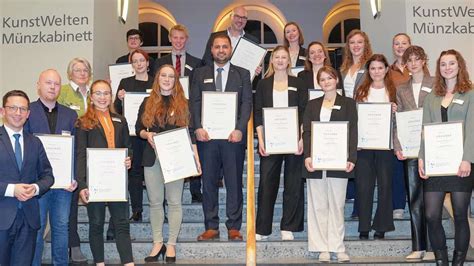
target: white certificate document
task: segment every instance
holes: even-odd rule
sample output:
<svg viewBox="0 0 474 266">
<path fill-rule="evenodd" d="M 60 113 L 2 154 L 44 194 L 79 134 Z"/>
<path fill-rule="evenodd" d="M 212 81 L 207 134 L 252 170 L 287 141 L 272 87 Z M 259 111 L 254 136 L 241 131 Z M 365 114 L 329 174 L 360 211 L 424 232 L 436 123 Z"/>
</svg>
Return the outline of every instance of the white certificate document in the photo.
<svg viewBox="0 0 474 266">
<path fill-rule="evenodd" d="M 126 92 L 123 101 L 123 114 L 127 121 L 129 130 L 129 135 L 132 136 L 136 136 L 135 129 L 135 125 L 138 118 L 138 114 L 139 108 L 142 103 L 144 99 L 144 98 L 149 96 L 149 93 L 143 92 Z"/>
<path fill-rule="evenodd" d="M 87 148 L 87 180 L 89 192 L 89 202 L 116 202 L 127 201 L 127 188 L 128 172 L 124 163 L 125 159 L 128 155 L 128 149 L 124 148 L 113 149 L 103 148 Z"/>
<path fill-rule="evenodd" d="M 291 72 L 294 76 L 298 76 L 298 73 L 304 70 L 304 66 L 295 66 L 297 67 L 293 67 L 291 68 Z"/>
<path fill-rule="evenodd" d="M 311 125 L 311 155 L 313 167 L 319 170 L 345 170 L 347 165 L 348 153 L 348 128 L 349 122 L 345 121 L 337 122 L 323 122 L 313 121 Z"/>
<path fill-rule="evenodd" d="M 42 143 L 53 171 L 54 183 L 51 189 L 61 189 L 68 188 L 71 184 L 73 180 L 74 176 L 74 137 L 72 136 L 59 135 L 47 134 L 36 134 Z"/>
<path fill-rule="evenodd" d="M 446 123 L 439 123 L 427 124 L 423 126 L 425 157 L 424 168 L 425 166 L 425 174 L 428 176 L 457 175 L 459 167 L 462 161 L 463 153 L 463 122 L 448 122 Z"/>
<path fill-rule="evenodd" d="M 403 156 L 409 158 L 416 158 L 418 157 L 421 141 L 422 120 L 423 112 L 422 108 L 417 110 L 396 113 L 397 135 L 401 145 Z"/>
<path fill-rule="evenodd" d="M 255 76 L 255 71 L 262 63 L 267 51 L 266 49 L 251 41 L 243 37 L 242 36 L 234 49 L 233 48 L 233 53 L 230 62 L 235 65 L 249 70 L 251 76 L 251 80 L 253 80 Z"/>
<path fill-rule="evenodd" d="M 208 132 L 210 139 L 228 139 L 231 132 L 235 129 L 237 116 L 237 110 L 238 92 L 218 92 L 204 91 L 202 94 L 202 127 Z"/>
<path fill-rule="evenodd" d="M 184 92 L 185 98 L 188 99 L 189 99 L 189 77 L 187 76 L 182 76 L 184 77 L 180 77 L 179 80 Z"/>
<path fill-rule="evenodd" d="M 297 107 L 284 107 L 280 108 L 263 108 L 263 123 L 264 133 L 265 151 L 269 154 L 293 154 L 298 152 L 299 130 L 298 115 L 298 111 Z"/>
<path fill-rule="evenodd" d="M 309 96 L 308 94 L 309 100 L 312 100 L 318 98 L 322 96 L 324 96 L 324 91 L 321 89 L 309 89 L 308 92 Z"/>
<path fill-rule="evenodd" d="M 391 146 L 391 133 L 392 129 L 391 114 L 391 103 L 357 103 L 358 117 L 358 148 L 361 149 L 384 150 L 390 150 Z"/>
<path fill-rule="evenodd" d="M 184 127 L 179 129 L 171 130 L 158 134 L 153 137 L 156 149 L 155 150 L 157 157 L 159 161 L 165 182 L 166 183 L 189 177 L 198 175 L 198 172 L 188 128 Z"/>
<path fill-rule="evenodd" d="M 109 65 L 109 75 L 111 82 L 112 94 L 114 98 L 116 94 L 121 80 L 128 77 L 135 75 L 134 70 L 131 63 L 121 63 L 119 64 L 113 64 Z"/>
</svg>

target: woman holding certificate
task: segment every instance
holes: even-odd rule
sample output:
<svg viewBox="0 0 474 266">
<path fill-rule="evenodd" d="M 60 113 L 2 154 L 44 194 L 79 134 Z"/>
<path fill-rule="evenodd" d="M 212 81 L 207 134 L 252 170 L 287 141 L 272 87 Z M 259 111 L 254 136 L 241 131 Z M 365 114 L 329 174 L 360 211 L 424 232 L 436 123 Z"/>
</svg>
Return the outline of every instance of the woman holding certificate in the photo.
<svg viewBox="0 0 474 266">
<path fill-rule="evenodd" d="M 353 99 L 341 96 L 336 91 L 339 80 L 337 71 L 329 66 L 324 66 L 317 73 L 318 82 L 324 92 L 324 96 L 310 101 L 306 107 L 303 120 L 303 132 L 305 165 L 307 172 L 303 175 L 307 178 L 308 216 L 308 251 L 320 252 L 319 259 L 322 263 L 330 261 L 330 252 L 336 253 L 338 262 L 349 261 L 349 257 L 345 251 L 345 247 L 343 242 L 345 229 L 344 224 L 344 210 L 346 189 L 348 181 L 347 177 L 353 176 L 353 171 L 357 158 L 357 115 L 356 104 Z M 348 155 L 344 170 L 317 170 L 313 164 L 312 151 L 312 121 L 348 121 Z M 347 150 L 345 144 L 342 150 Z M 329 149 L 335 145 L 330 145 Z"/>
<path fill-rule="evenodd" d="M 128 148 L 129 154 L 131 154 L 131 146 L 129 140 L 129 132 L 127 123 L 124 117 L 117 114 L 113 111 L 112 98 L 112 90 L 109 83 L 103 80 L 97 80 L 92 84 L 87 111 L 83 116 L 78 119 L 76 136 L 77 158 L 77 171 L 80 195 L 82 201 L 86 203 L 89 221 L 89 238 L 91 251 L 96 265 L 105 265 L 104 260 L 104 240 L 103 236 L 105 215 L 105 205 L 107 204 L 115 230 L 116 242 L 121 261 L 124 265 L 134 265 L 133 260 L 129 221 L 128 216 L 128 201 L 106 202 L 89 202 L 89 191 L 86 176 L 88 160 L 87 155 L 87 148 Z M 131 161 L 130 157 L 126 157 L 124 164 L 128 170 L 131 166 Z M 111 186 L 114 184 L 106 184 Z"/>
<path fill-rule="evenodd" d="M 365 240 L 369 238 L 369 233 L 372 229 L 376 231 L 374 235 L 374 239 L 383 239 L 385 236 L 385 232 L 394 230 L 393 216 L 392 211 L 392 184 L 393 162 L 393 153 L 390 149 L 390 135 L 391 127 L 383 121 L 390 121 L 391 113 L 396 111 L 396 89 L 389 74 L 389 65 L 385 57 L 380 54 L 375 54 L 370 57 L 365 66 L 367 71 L 363 82 L 356 92 L 355 99 L 358 103 L 389 103 L 388 115 L 383 105 L 367 105 L 364 109 L 369 114 L 363 118 L 367 120 L 362 122 L 361 110 L 362 106 L 358 106 L 359 132 L 359 140 L 358 147 L 368 147 L 358 151 L 358 161 L 356 167 L 356 182 L 359 216 L 359 238 Z M 372 222 L 373 199 L 376 182 L 377 188 L 378 202 L 376 212 Z M 362 123 L 369 126 L 361 131 Z M 362 145 L 368 140 L 373 140 L 366 146 Z M 374 129 L 374 124 L 378 125 L 381 129 Z M 387 137 L 379 140 L 379 136 L 385 136 Z M 387 132 L 378 132 L 381 130 L 387 130 Z M 380 110 L 374 112 L 373 109 Z"/>
<path fill-rule="evenodd" d="M 156 262 L 162 257 L 164 261 L 166 255 L 166 262 L 176 262 L 176 245 L 182 221 L 182 208 L 181 203 L 184 179 L 180 179 L 166 183 L 164 179 L 159 160 L 156 156 L 155 150 L 154 135 L 163 132 L 183 127 L 188 127 L 192 128 L 188 103 L 183 90 L 179 81 L 179 75 L 171 65 L 166 64 L 159 68 L 155 77 L 150 96 L 146 98 L 140 107 L 136 127 L 136 134 L 147 141 L 144 151 L 142 164 L 144 168 L 145 181 L 150 205 L 150 219 L 153 236 L 153 247 L 148 257 L 145 258 L 145 262 Z M 169 235 L 166 247 L 163 242 L 163 229 L 164 217 L 163 202 L 165 197 L 169 208 L 168 213 Z M 190 134 L 193 145 L 194 156 L 199 174 L 201 172 L 194 134 Z M 189 132 L 194 132 L 190 128 Z"/>
<path fill-rule="evenodd" d="M 446 192 L 450 192 L 454 214 L 455 236 L 455 247 L 452 265 L 463 265 L 469 245 L 468 207 L 470 202 L 474 178 L 472 172 L 472 164 L 474 160 L 474 93 L 467 69 L 465 60 L 459 52 L 455 50 L 442 51 L 437 61 L 436 72 L 433 90 L 425 99 L 423 106 L 423 125 L 434 123 L 454 121 L 463 123 L 463 148 L 461 161 L 456 175 L 430 176 L 425 175 L 425 160 L 428 156 L 425 152 L 425 138 L 422 139 L 418 163 L 419 175 L 423 178 L 425 211 L 428 227 L 430 242 L 434 251 L 437 265 L 448 265 L 448 259 L 445 232 L 442 225 L 442 207 Z M 454 153 L 451 158 L 455 157 Z"/>
<path fill-rule="evenodd" d="M 430 249 L 428 237 L 424 210 L 423 189 L 423 183 L 418 174 L 418 158 L 407 158 L 409 151 L 406 145 L 405 152 L 399 140 L 396 127 L 394 127 L 394 151 L 398 159 L 405 162 L 405 181 L 407 185 L 408 202 L 411 221 L 412 251 L 406 258 L 407 260 L 422 259 L 425 251 Z M 417 110 L 422 107 L 426 96 L 430 93 L 433 85 L 434 78 L 429 75 L 429 71 L 427 65 L 427 56 L 422 47 L 416 46 L 409 46 L 403 55 L 402 61 L 402 65 L 406 65 L 407 69 L 411 74 L 408 82 L 402 84 L 397 87 L 397 112 L 404 112 Z"/>
<path fill-rule="evenodd" d="M 304 44 L 304 40 L 303 33 L 299 25 L 295 22 L 290 22 L 285 25 L 284 30 L 284 45 L 289 49 L 290 55 L 290 63 L 291 63 L 290 67 L 304 66 L 305 60 L 305 56 L 306 50 L 301 46 Z"/>
<path fill-rule="evenodd" d="M 149 63 L 149 56 L 145 51 L 138 49 L 130 53 L 130 62 L 135 72 L 135 76 L 125 78 L 121 80 L 118 89 L 114 104 L 115 109 L 119 114 L 123 115 L 123 105 L 126 92 L 139 93 L 146 93 L 151 89 L 153 82 L 153 78 L 148 75 Z M 131 139 L 132 148 L 134 152 L 134 159 L 132 163 L 132 167 L 129 174 L 128 188 L 130 196 L 132 211 L 131 221 L 142 221 L 143 201 L 143 184 L 144 176 L 142 162 L 142 158 L 145 141 L 139 137 L 133 136 L 129 139 Z M 135 112 L 134 118 L 136 118 L 136 114 Z"/>
<path fill-rule="evenodd" d="M 260 157 L 260 176 L 256 224 L 257 241 L 265 239 L 272 233 L 273 212 L 280 182 L 281 166 L 285 161 L 284 178 L 283 213 L 280 227 L 282 240 L 294 240 L 293 232 L 303 231 L 304 213 L 304 192 L 303 181 L 301 177 L 303 144 L 299 133 L 305 106 L 307 102 L 307 92 L 301 80 L 290 74 L 290 52 L 286 46 L 277 46 L 272 53 L 270 66 L 265 78 L 258 83 L 255 99 L 255 112 L 254 116 L 258 139 L 258 146 Z M 270 136 L 271 130 L 267 128 L 271 126 L 288 129 L 291 135 Z M 279 122 L 270 123 L 270 111 L 278 112 L 277 108 L 282 108 L 280 113 L 273 115 L 282 117 L 279 121 L 288 121 L 284 124 L 273 126 Z M 285 116 L 283 112 L 288 109 L 296 110 L 293 116 Z M 286 146 L 281 149 L 274 148 L 270 151 L 272 147 L 281 147 Z M 292 143 L 291 147 L 287 147 L 289 143 Z M 272 153 L 271 156 L 267 151 Z"/>
</svg>

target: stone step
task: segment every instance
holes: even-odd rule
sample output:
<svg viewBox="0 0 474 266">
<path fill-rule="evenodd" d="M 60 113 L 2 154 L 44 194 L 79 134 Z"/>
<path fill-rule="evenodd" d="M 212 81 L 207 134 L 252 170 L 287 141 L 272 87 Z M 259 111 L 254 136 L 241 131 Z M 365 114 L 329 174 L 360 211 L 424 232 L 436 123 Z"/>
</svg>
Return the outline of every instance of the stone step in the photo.
<svg viewBox="0 0 474 266">
<path fill-rule="evenodd" d="M 211 242 L 180 241 L 177 246 L 177 259 L 178 263 L 193 265 L 213 263 L 222 264 L 234 263 L 239 264 L 245 263 L 246 242 L 232 242 L 222 239 L 221 241 Z M 393 262 L 406 263 L 403 257 L 411 252 L 411 240 L 407 239 L 390 239 L 388 240 L 371 240 L 367 241 L 353 240 L 349 240 L 345 241 L 346 250 L 351 257 L 351 262 L 355 262 L 359 264 L 369 263 L 375 265 L 385 263 L 389 261 Z M 293 259 L 306 261 L 305 264 L 312 263 L 318 263 L 316 254 L 308 251 L 307 245 L 307 241 L 301 240 L 297 241 L 271 241 L 257 242 L 257 263 L 274 262 L 279 264 L 290 261 Z M 143 259 L 147 256 L 152 246 L 152 241 L 147 241 L 137 240 L 132 243 L 132 247 L 135 263 L 144 263 Z M 104 245 L 106 263 L 119 263 L 119 258 L 115 243 L 107 241 Z M 50 243 L 45 243 L 43 261 L 46 262 L 51 260 L 51 248 Z M 92 257 L 88 242 L 84 242 L 81 246 L 83 252 L 92 264 Z M 447 242 L 450 255 L 453 249 L 453 240 L 449 238 Z M 432 262 L 427 265 L 432 265 Z"/>
<path fill-rule="evenodd" d="M 195 240 L 197 236 L 204 231 L 204 225 L 201 221 L 194 223 L 183 223 L 180 230 L 179 241 L 184 241 Z M 132 238 L 152 241 L 151 228 L 150 223 L 138 222 L 130 223 L 130 230 Z M 402 238 L 411 239 L 410 223 L 408 219 L 403 220 L 395 220 L 395 231 L 389 232 L 386 233 L 387 238 L 393 238 L 398 239 Z M 358 220 L 345 221 L 345 238 L 348 239 L 358 238 Z M 89 225 L 86 223 L 78 223 L 78 231 L 81 241 L 89 241 L 88 233 Z M 279 222 L 274 222 L 272 226 L 272 233 L 270 236 L 270 240 L 275 241 L 281 240 L 280 233 L 280 226 Z M 443 224 L 447 236 L 450 237 L 454 235 L 454 227 L 452 223 L 449 219 L 444 219 Z M 296 239 L 304 240 L 307 239 L 307 225 L 305 222 L 305 230 L 302 232 L 295 232 L 294 235 Z M 222 238 L 227 236 L 227 230 L 224 223 L 221 223 L 219 228 L 221 237 Z M 168 224 L 165 224 L 163 230 L 164 237 L 168 235 Z M 245 232 L 246 228 L 246 224 L 243 222 L 241 232 Z M 108 227 L 107 223 L 104 227 L 104 236 Z"/>
</svg>

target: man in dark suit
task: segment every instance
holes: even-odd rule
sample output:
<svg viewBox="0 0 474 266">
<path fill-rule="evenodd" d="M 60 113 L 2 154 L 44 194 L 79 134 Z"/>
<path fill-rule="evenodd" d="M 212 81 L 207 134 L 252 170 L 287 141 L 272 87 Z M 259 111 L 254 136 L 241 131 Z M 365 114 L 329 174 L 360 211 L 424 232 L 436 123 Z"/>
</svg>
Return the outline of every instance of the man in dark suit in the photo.
<svg viewBox="0 0 474 266">
<path fill-rule="evenodd" d="M 189 35 L 187 29 L 184 25 L 178 24 L 169 29 L 169 39 L 172 45 L 172 53 L 156 60 L 155 67 L 156 72 L 163 65 L 168 64 L 174 66 L 181 77 L 188 77 L 188 82 L 192 82 L 192 76 L 195 69 L 201 66 L 201 60 L 193 56 L 186 52 L 186 46 Z M 190 190 L 192 197 L 192 203 L 202 203 L 201 182 L 200 177 L 192 177 L 190 180 Z M 190 85 L 188 84 L 188 90 Z"/>
<path fill-rule="evenodd" d="M 75 131 L 75 123 L 77 119 L 77 115 L 75 111 L 57 102 L 61 87 L 61 78 L 58 72 L 53 69 L 47 69 L 40 74 L 37 84 L 37 88 L 39 99 L 30 104 L 31 113 L 24 127 L 24 132 L 46 134 L 69 135 L 73 135 Z M 33 266 L 40 266 L 41 264 L 44 244 L 43 237 L 48 216 L 51 227 L 52 235 L 52 261 L 54 265 L 65 265 L 69 262 L 68 249 L 68 231 L 72 192 L 77 188 L 77 182 L 73 181 L 68 188 L 62 189 L 52 189 L 44 194 L 39 200 L 41 229 L 38 232 Z"/>
<path fill-rule="evenodd" d="M 122 56 L 118 58 L 117 57 L 116 63 L 129 63 L 129 57 L 131 53 L 137 49 L 139 49 L 143 44 L 143 32 L 138 29 L 129 29 L 131 30 L 127 31 L 126 37 L 127 41 L 127 46 L 129 51 L 128 54 Z M 149 67 L 148 74 L 153 76 L 155 72 L 154 69 L 154 60 L 151 56 L 149 59 Z"/>
<path fill-rule="evenodd" d="M 222 166 L 227 194 L 226 210 L 227 218 L 228 240 L 243 240 L 240 231 L 242 220 L 242 179 L 246 129 L 252 107 L 252 95 L 249 71 L 233 65 L 229 62 L 232 51 L 231 41 L 226 33 L 213 34 L 211 52 L 214 60 L 212 64 L 197 69 L 193 77 L 190 100 L 193 121 L 197 140 L 198 149 L 202 163 L 203 201 L 203 208 L 205 219 L 205 232 L 198 237 L 198 241 L 206 241 L 219 239 L 218 194 L 218 182 Z M 203 128 L 201 120 L 202 91 L 238 92 L 237 117 L 235 128 L 226 140 L 211 140 L 207 131 Z"/>
<path fill-rule="evenodd" d="M 249 34 L 244 31 L 248 18 L 247 11 L 244 6 L 236 6 L 232 11 L 230 15 L 231 20 L 231 24 L 228 30 L 211 33 L 206 46 L 202 60 L 202 64 L 212 66 L 213 60 L 211 53 L 211 48 L 213 37 L 214 35 L 224 33 L 228 35 L 231 41 L 232 48 L 235 48 L 240 38 L 244 37 L 254 42 L 259 43 L 259 40 L 254 36 Z M 261 69 L 259 67 L 257 75 L 260 74 Z"/>
<path fill-rule="evenodd" d="M 37 232 L 40 227 L 38 200 L 37 196 L 45 193 L 54 183 L 54 179 L 51 167 L 43 146 L 39 139 L 24 131 L 23 127 L 30 113 L 28 96 L 22 91 L 14 90 L 6 93 L 3 98 L 3 106 L 0 110 L 4 123 L 0 128 L 0 208 L 2 215 L 0 221 L 0 265 L 31 265 L 34 254 Z"/>
</svg>

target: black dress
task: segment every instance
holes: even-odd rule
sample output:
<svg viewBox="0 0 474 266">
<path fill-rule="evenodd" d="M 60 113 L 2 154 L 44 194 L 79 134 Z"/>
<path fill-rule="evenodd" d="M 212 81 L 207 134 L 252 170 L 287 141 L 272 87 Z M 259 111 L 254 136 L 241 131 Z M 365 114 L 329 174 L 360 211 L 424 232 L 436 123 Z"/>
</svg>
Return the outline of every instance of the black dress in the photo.
<svg viewBox="0 0 474 266">
<path fill-rule="evenodd" d="M 425 180 L 424 181 L 424 191 L 427 192 L 471 192 L 473 187 L 474 181 L 474 176 L 471 171 L 470 176 L 464 178 L 457 176 L 447 176 L 431 177 Z M 441 106 L 441 112 L 442 122 L 448 122 L 448 113 L 447 115 L 448 108 Z"/>
</svg>

